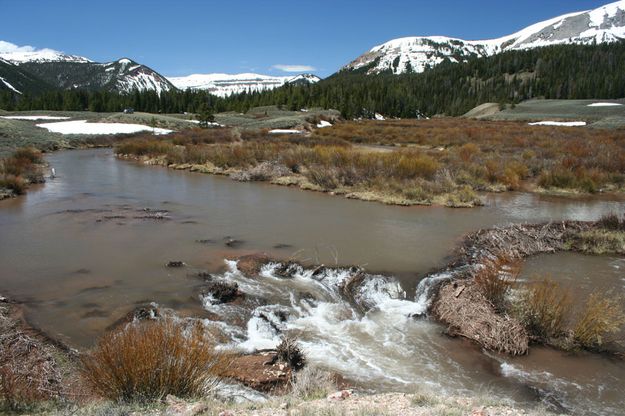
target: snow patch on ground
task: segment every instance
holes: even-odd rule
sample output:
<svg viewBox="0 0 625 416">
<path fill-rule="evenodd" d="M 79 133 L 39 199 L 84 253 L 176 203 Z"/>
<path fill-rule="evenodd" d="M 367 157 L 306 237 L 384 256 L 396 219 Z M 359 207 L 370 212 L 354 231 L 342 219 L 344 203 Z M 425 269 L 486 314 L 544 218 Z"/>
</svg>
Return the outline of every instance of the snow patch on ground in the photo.
<svg viewBox="0 0 625 416">
<path fill-rule="evenodd" d="M 153 128 L 148 126 L 137 124 L 115 123 L 88 123 L 87 120 L 71 121 L 52 123 L 37 124 L 38 127 L 44 128 L 52 132 L 64 134 L 77 134 L 96 135 L 119 134 L 126 134 L 135 133 L 143 131 L 153 132 L 158 135 L 171 133 L 172 130 L 157 128 Z"/>
<path fill-rule="evenodd" d="M 596 103 L 588 104 L 587 107 L 607 107 L 622 106 L 623 104 L 611 102 L 600 102 Z"/>
<path fill-rule="evenodd" d="M 556 126 L 573 127 L 577 127 L 586 126 L 587 123 L 582 121 L 563 122 L 551 121 L 542 121 L 538 122 L 528 123 L 529 125 L 534 126 Z"/>
<path fill-rule="evenodd" d="M 304 131 L 292 129 L 274 129 L 269 131 L 270 134 L 302 134 L 303 132 Z"/>
<path fill-rule="evenodd" d="M 15 116 L 1 116 L 0 118 L 16 120 L 26 120 L 30 121 L 47 120 L 67 120 L 71 118 L 69 117 L 52 116 L 42 115 L 34 115 L 30 116 L 22 115 L 17 115 Z"/>
</svg>

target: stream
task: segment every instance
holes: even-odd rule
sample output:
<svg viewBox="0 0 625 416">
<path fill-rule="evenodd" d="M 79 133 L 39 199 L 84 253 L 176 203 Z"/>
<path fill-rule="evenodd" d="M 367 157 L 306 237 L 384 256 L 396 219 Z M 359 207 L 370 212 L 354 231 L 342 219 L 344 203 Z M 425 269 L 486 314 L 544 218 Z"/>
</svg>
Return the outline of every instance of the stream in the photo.
<svg viewBox="0 0 625 416">
<path fill-rule="evenodd" d="M 41 186 L 33 187 L 26 196 L 0 202 L 0 294 L 25 301 L 28 320 L 52 336 L 78 348 L 89 347 L 110 325 L 137 306 L 151 301 L 175 310 L 183 316 L 220 317 L 219 322 L 205 321 L 226 336 L 222 346 L 247 351 L 275 346 L 283 332 L 296 332 L 310 363 L 338 372 L 360 386 L 379 391 L 405 391 L 432 390 L 439 394 L 484 394 L 509 398 L 531 406 L 541 401 L 553 409 L 583 414 L 618 415 L 624 407 L 625 363 L 590 354 L 571 355 L 546 348 L 533 348 L 528 356 L 513 358 L 484 352 L 470 342 L 443 335 L 441 326 L 425 318 L 411 317 L 423 310 L 427 299 L 417 296 L 421 279 L 444 264 L 463 235 L 477 229 L 520 222 L 594 220 L 609 212 L 625 212 L 625 199 L 609 197 L 560 198 L 521 193 L 486 194 L 484 207 L 469 209 L 389 206 L 261 183 L 240 183 L 228 178 L 146 166 L 116 159 L 111 149 L 60 151 L 46 156 L 58 176 Z M 545 274 L 575 287 L 580 297 L 599 287 L 625 294 L 625 259 L 566 253 L 533 257 L 524 266 L 521 279 L 528 280 Z M 360 294 L 369 306 L 364 312 L 340 296 L 341 268 L 314 277 L 309 270 L 298 270 L 290 280 L 278 277 L 270 264 L 257 276 L 245 276 L 229 258 L 259 252 L 305 264 L 354 265 L 364 268 L 372 277 Z M 219 279 L 237 282 L 249 300 L 239 305 L 220 305 L 198 295 L 203 281 L 195 276 L 200 272 L 211 273 Z M 169 261 L 183 261 L 186 267 L 165 267 Z"/>
</svg>

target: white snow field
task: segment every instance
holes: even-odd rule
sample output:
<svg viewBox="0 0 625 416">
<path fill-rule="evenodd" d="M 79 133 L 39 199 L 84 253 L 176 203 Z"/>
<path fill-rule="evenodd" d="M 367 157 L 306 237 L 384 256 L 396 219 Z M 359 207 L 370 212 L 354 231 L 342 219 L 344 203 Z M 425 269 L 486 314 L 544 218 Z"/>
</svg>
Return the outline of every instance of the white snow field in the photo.
<svg viewBox="0 0 625 416">
<path fill-rule="evenodd" d="M 587 123 L 583 121 L 561 122 L 555 121 L 542 121 L 538 122 L 528 123 L 529 125 L 534 126 L 556 126 L 573 127 L 577 127 L 586 126 Z"/>
<path fill-rule="evenodd" d="M 68 120 L 71 118 L 69 117 L 52 116 L 42 115 L 30 115 L 32 116 L 24 115 L 18 115 L 14 116 L 0 116 L 0 118 L 16 120 L 34 121 L 45 120 Z"/>
<path fill-rule="evenodd" d="M 274 129 L 269 131 L 270 134 L 302 134 L 303 132 L 304 131 L 292 129 Z"/>
<path fill-rule="evenodd" d="M 38 127 L 44 128 L 52 132 L 64 134 L 106 135 L 109 134 L 126 134 L 135 133 L 143 131 L 152 132 L 157 135 L 168 134 L 173 130 L 158 128 L 153 128 L 148 126 L 137 124 L 115 123 L 88 123 L 87 120 L 71 121 L 37 124 Z"/>
<path fill-rule="evenodd" d="M 588 104 L 587 107 L 609 107 L 622 106 L 623 104 L 612 102 L 598 102 L 596 103 Z"/>
</svg>

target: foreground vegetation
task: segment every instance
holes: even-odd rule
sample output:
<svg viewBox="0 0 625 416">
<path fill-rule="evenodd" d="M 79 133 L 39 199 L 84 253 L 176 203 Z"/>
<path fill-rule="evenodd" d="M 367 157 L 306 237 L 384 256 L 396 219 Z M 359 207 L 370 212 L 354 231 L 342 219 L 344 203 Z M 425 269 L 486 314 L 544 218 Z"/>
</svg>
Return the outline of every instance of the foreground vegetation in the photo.
<svg viewBox="0 0 625 416">
<path fill-rule="evenodd" d="M 93 349 L 80 355 L 60 347 L 27 326 L 16 315 L 17 307 L 2 300 L 0 308 L 0 412 L 9 414 L 76 415 L 226 415 L 282 415 L 286 416 L 331 415 L 391 415 L 466 414 L 477 409 L 488 409 L 489 414 L 548 415 L 544 410 L 517 410 L 512 403 L 487 397 L 443 397 L 425 390 L 409 394 L 390 393 L 373 395 L 357 394 L 343 390 L 332 400 L 326 398 L 337 390 L 335 379 L 330 373 L 308 365 L 293 374 L 288 393 L 256 401 L 242 400 L 230 390 L 220 391 L 222 377 L 236 356 L 216 352 L 200 321 L 161 317 L 125 324 L 104 336 Z"/>
<path fill-rule="evenodd" d="M 349 197 L 395 204 L 437 204 L 455 207 L 472 206 L 481 204 L 477 192 L 519 190 L 577 193 L 622 192 L 625 185 L 625 135 L 622 131 L 553 127 L 537 127 L 515 122 L 495 122 L 444 118 L 427 120 L 359 121 L 337 123 L 333 126 L 302 135 L 269 135 L 266 131 L 244 132 L 226 128 L 181 131 L 162 139 L 147 135 L 121 142 L 116 147 L 116 153 L 175 168 L 230 175 L 233 179 L 262 181 L 345 195 Z"/>
<path fill-rule="evenodd" d="M 24 193 L 30 184 L 42 183 L 45 182 L 43 174 L 43 166 L 44 162 L 41 152 L 32 148 L 23 148 L 17 150 L 10 156 L 0 160 L 0 200 L 6 198 L 16 195 L 20 195 Z"/>
</svg>

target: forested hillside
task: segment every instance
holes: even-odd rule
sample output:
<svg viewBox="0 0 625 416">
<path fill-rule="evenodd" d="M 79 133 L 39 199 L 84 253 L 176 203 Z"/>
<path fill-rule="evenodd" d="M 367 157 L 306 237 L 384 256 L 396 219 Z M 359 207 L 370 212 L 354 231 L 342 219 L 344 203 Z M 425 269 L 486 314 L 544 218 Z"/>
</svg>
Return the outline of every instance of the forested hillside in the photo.
<svg viewBox="0 0 625 416">
<path fill-rule="evenodd" d="M 205 103 L 213 112 L 232 111 L 243 112 L 252 107 L 267 105 L 282 105 L 294 110 L 309 107 L 336 108 L 347 118 L 368 117 L 377 112 L 386 116 L 408 118 L 438 114 L 459 115 L 484 102 L 516 103 L 531 98 L 541 97 L 554 99 L 615 98 L 625 97 L 625 42 L 586 46 L 567 45 L 508 52 L 485 58 L 476 58 L 461 64 L 446 62 L 423 73 L 395 75 L 388 73 L 366 76 L 367 66 L 355 71 L 337 73 L 314 85 L 289 85 L 270 91 L 235 95 L 224 99 L 212 96 L 202 91 L 167 91 L 159 95 L 153 91 L 124 94 L 100 91 L 58 90 L 20 96 L 10 91 L 0 91 L 0 108 L 8 110 L 71 110 L 118 111 L 126 107 L 132 107 L 139 111 L 172 113 L 195 112 Z"/>
</svg>

